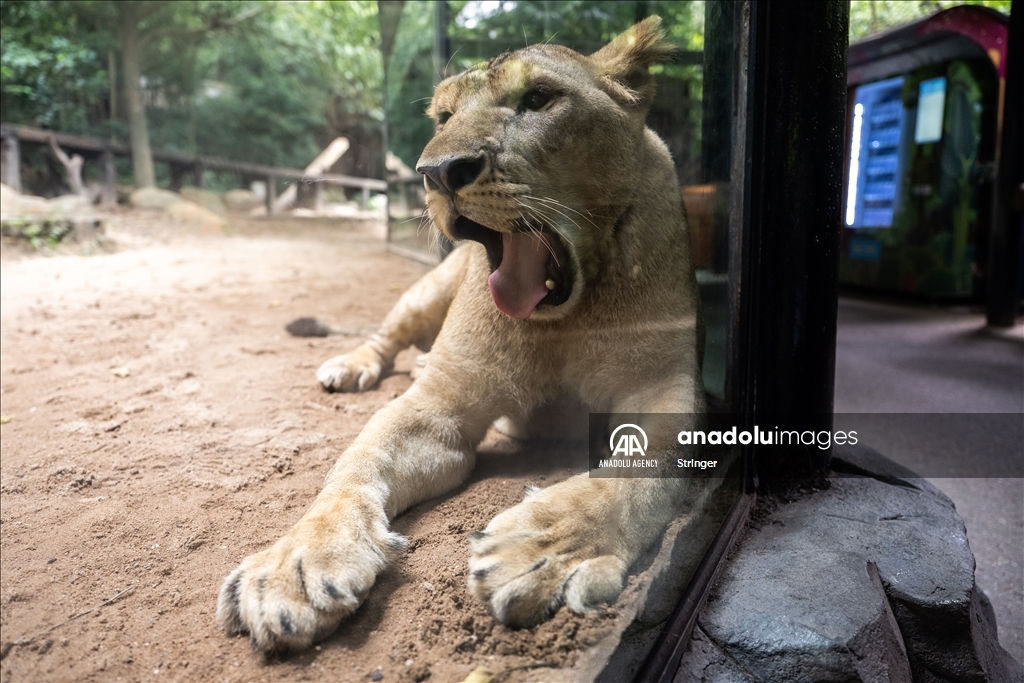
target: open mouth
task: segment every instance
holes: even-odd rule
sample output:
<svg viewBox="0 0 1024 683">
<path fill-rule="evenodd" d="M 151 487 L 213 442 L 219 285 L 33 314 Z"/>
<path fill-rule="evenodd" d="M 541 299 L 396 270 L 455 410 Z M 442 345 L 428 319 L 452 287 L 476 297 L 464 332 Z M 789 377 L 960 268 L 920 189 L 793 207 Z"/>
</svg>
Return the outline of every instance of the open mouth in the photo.
<svg viewBox="0 0 1024 683">
<path fill-rule="evenodd" d="M 573 275 L 568 251 L 555 233 L 545 226 L 524 226 L 517 232 L 509 233 L 496 231 L 473 221 L 460 215 L 453 226 L 453 237 L 478 241 L 485 247 L 491 271 L 488 282 L 496 307 L 513 318 L 526 319 L 541 305 L 557 306 L 566 302 L 572 293 Z"/>
</svg>

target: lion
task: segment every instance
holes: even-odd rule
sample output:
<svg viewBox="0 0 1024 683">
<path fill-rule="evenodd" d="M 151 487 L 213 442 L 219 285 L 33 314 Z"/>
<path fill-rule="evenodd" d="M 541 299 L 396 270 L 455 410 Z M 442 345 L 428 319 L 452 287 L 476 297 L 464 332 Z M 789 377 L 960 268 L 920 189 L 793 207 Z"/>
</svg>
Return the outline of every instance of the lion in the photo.
<svg viewBox="0 0 1024 683">
<path fill-rule="evenodd" d="M 316 375 L 329 390 L 364 391 L 373 387 L 400 351 L 413 345 L 430 352 L 427 364 L 409 389 L 374 415 L 328 473 L 322 490 L 299 522 L 270 548 L 247 557 L 222 583 L 217 610 L 218 623 L 228 634 L 249 633 L 254 649 L 270 653 L 304 648 L 329 634 L 359 606 L 382 570 L 405 550 L 406 541 L 388 526 L 404 509 L 454 490 L 473 470 L 477 446 L 496 419 L 528 426 L 535 411 L 556 397 L 570 395 L 592 412 L 662 414 L 704 412 L 698 294 L 683 209 L 672 159 L 664 143 L 644 123 L 655 90 L 649 68 L 672 54 L 656 16 L 634 26 L 589 57 L 558 45 L 538 44 L 501 55 L 439 83 L 427 112 L 437 125 L 416 166 L 424 178 L 429 216 L 435 227 L 460 246 L 402 296 L 376 333 L 352 352 L 326 361 Z M 529 494 L 469 537 L 469 587 L 499 622 L 515 627 L 539 624 L 563 604 L 577 614 L 618 597 L 631 566 L 687 503 L 685 478 L 592 478 L 584 472 Z"/>
</svg>

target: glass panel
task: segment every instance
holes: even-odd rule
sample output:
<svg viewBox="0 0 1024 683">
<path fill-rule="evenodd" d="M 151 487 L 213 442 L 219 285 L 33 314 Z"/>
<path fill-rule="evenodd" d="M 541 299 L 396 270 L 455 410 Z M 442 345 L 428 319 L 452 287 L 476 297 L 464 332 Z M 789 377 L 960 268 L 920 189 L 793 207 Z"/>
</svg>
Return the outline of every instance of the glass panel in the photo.
<svg viewBox="0 0 1024 683">
<path fill-rule="evenodd" d="M 494 2 L 474 0 L 449 3 L 405 3 L 388 71 L 389 160 L 389 240 L 393 250 L 426 262 L 436 262 L 451 245 L 427 228 L 421 177 L 412 170 L 434 127 L 424 113 L 435 82 L 506 51 L 541 41 L 556 42 L 588 55 L 644 16 L 658 15 L 677 51 L 671 63 L 653 66 L 658 85 L 647 123 L 668 146 L 675 163 L 682 198 L 687 210 L 692 254 L 701 293 L 705 329 L 704 384 L 714 406 L 729 406 L 726 394 L 730 313 L 729 282 L 730 181 L 734 147 L 732 143 L 736 8 L 729 2 L 632 1 Z M 715 85 L 705 93 L 705 72 Z M 710 39 L 705 52 L 706 33 Z"/>
<path fill-rule="evenodd" d="M 737 99 L 743 97 L 735 76 L 740 70 L 740 8 L 733 2 L 625 1 L 475 2 L 405 3 L 388 74 L 388 139 L 395 160 L 389 167 L 391 249 L 429 263 L 439 260 L 449 246 L 427 223 L 422 179 L 405 169 L 414 169 L 421 152 L 433 135 L 433 126 L 424 113 L 436 82 L 508 51 L 543 42 L 558 43 L 588 56 L 647 15 L 659 15 L 676 52 L 670 63 L 654 66 L 656 93 L 646 123 L 666 144 L 675 166 L 679 196 L 687 211 L 688 237 L 700 295 L 705 338 L 703 378 L 710 411 L 729 423 L 732 398 L 735 333 L 730 327 L 735 319 L 740 258 L 729 250 L 738 240 L 743 218 L 735 207 L 743 205 L 734 189 L 738 184 L 733 168 L 742 168 L 744 156 L 734 141 L 747 139 L 733 129 L 746 120 L 737 114 Z M 692 463 L 694 488 L 712 494 L 697 497 L 685 535 L 687 548 L 672 558 L 676 590 L 667 594 L 663 621 L 709 545 L 739 491 L 739 447 L 719 446 L 715 451 L 684 462 Z M 603 440 L 605 454 L 560 444 L 573 463 L 598 463 L 617 460 L 612 451 L 634 455 L 647 449 L 644 432 L 630 432 L 624 446 L 609 442 L 610 421 L 631 427 L 643 421 L 643 414 L 590 414 L 591 443 Z M 481 445 L 481 464 L 511 450 L 526 459 L 545 452 L 557 463 L 550 446 L 511 444 L 497 440 Z M 646 624 L 642 633 L 633 633 L 633 665 L 639 664 L 660 631 L 656 624 Z M 695 425 L 692 415 L 665 415 L 663 422 L 679 430 Z M 711 462 L 736 464 L 721 475 L 707 469 Z M 565 406 L 556 405 L 551 422 L 562 419 Z M 716 424 L 713 428 L 726 431 L 740 423 Z M 507 664 L 500 656 L 494 663 L 498 668 Z"/>
</svg>

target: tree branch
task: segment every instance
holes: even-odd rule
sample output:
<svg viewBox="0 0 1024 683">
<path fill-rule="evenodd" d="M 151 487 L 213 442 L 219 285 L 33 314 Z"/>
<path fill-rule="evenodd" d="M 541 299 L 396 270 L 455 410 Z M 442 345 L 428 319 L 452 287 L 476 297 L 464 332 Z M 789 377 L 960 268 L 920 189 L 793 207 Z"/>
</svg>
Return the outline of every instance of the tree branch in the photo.
<svg viewBox="0 0 1024 683">
<path fill-rule="evenodd" d="M 75 154 L 69 158 L 65 152 L 57 145 L 55 135 L 51 134 L 49 137 L 49 143 L 52 150 L 55 155 L 65 168 L 68 178 L 69 185 L 73 194 L 80 195 L 86 195 L 82 178 L 82 168 L 84 161 L 82 156 Z"/>
</svg>

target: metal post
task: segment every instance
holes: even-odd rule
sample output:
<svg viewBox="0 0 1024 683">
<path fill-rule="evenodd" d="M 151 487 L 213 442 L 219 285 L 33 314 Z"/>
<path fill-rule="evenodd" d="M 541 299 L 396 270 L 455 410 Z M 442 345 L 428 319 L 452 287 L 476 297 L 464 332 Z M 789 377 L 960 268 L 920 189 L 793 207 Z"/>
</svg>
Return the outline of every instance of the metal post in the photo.
<svg viewBox="0 0 1024 683">
<path fill-rule="evenodd" d="M 205 165 L 201 162 L 197 162 L 192 166 L 193 182 L 195 187 L 201 189 L 205 187 Z"/>
<path fill-rule="evenodd" d="M 1022 297 L 1017 285 L 1021 274 L 1017 270 L 1024 266 L 1021 262 L 1021 233 L 1024 228 L 1024 212 L 1019 204 L 1015 206 L 1013 199 L 1022 192 L 1024 184 L 1024 100 L 1024 7 L 1020 1 L 1011 5 L 1010 27 L 1007 51 L 1007 62 L 1005 80 L 1005 95 L 999 156 L 999 165 L 994 196 L 987 279 L 988 283 L 987 322 L 993 327 L 1012 327 Z"/>
<path fill-rule="evenodd" d="M 792 12 L 782 5 L 761 1 L 753 3 L 752 20 L 756 26 L 752 77 L 750 184 L 750 222 L 744 243 L 747 262 L 742 302 L 747 314 L 740 344 L 747 343 L 748 353 L 744 401 L 756 424 L 774 426 L 776 416 L 802 419 L 804 429 L 831 430 L 832 422 L 838 293 L 838 276 L 846 97 L 846 63 L 849 2 L 829 0 L 801 5 L 801 12 Z M 829 454 L 813 445 L 755 453 L 755 465 L 763 483 L 817 472 L 827 466 Z"/>
<path fill-rule="evenodd" d="M 370 192 L 369 187 L 363 186 L 361 190 L 361 207 L 365 212 L 369 207 Z"/>
<path fill-rule="evenodd" d="M 450 41 L 448 35 L 449 9 L 447 0 L 441 0 L 435 3 L 435 43 L 434 48 L 435 60 L 435 72 L 438 76 L 437 81 L 443 80 L 448 74 L 446 73 L 451 55 Z M 547 15 L 545 11 L 545 20 Z"/>
<path fill-rule="evenodd" d="M 275 210 L 274 204 L 275 205 L 277 196 L 276 177 L 272 175 L 268 175 L 266 179 L 266 191 L 265 195 L 266 207 L 266 212 L 268 216 L 273 214 Z"/>
<path fill-rule="evenodd" d="M 700 182 L 709 183 L 729 181 L 731 168 L 733 95 L 732 81 L 734 73 L 735 39 L 736 28 L 735 14 L 739 9 L 739 5 L 729 2 L 712 2 L 705 5 L 704 91 L 702 103 L 703 108 L 701 146 L 703 176 Z"/>
<path fill-rule="evenodd" d="M 324 182 L 321 180 L 313 180 L 313 206 L 315 213 L 319 214 L 322 213 L 323 207 L 323 190 Z"/>
<path fill-rule="evenodd" d="M 3 138 L 3 156 L 5 172 L 5 176 L 2 182 L 16 191 L 21 192 L 22 188 L 20 176 L 20 154 L 19 143 L 17 135 L 13 130 L 7 130 Z"/>
<path fill-rule="evenodd" d="M 170 189 L 175 192 L 180 192 L 183 185 L 183 180 L 185 172 L 185 167 L 180 164 L 173 163 L 169 163 L 170 173 L 171 178 Z"/>
<path fill-rule="evenodd" d="M 101 200 L 103 205 L 111 205 L 116 204 L 117 200 L 116 185 L 116 175 L 115 156 L 111 150 L 107 149 L 101 153 L 101 162 L 103 174 L 103 186 Z"/>
<path fill-rule="evenodd" d="M 395 189 L 397 190 L 397 212 L 404 218 L 408 217 L 410 209 L 409 206 L 410 203 L 408 199 L 408 186 L 409 184 L 402 179 L 401 182 L 396 183 Z"/>
</svg>

